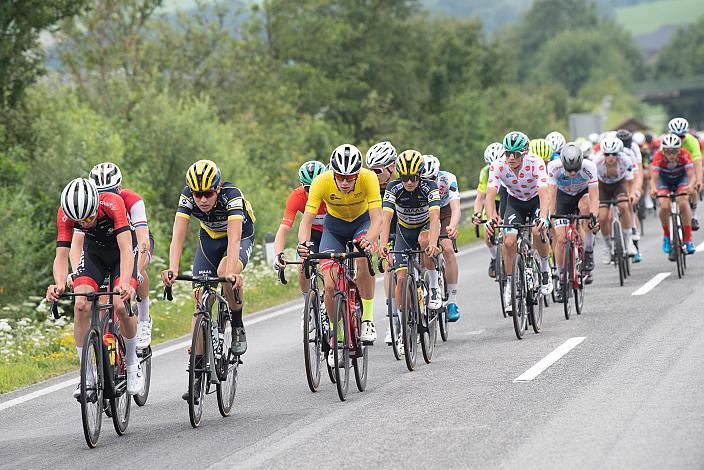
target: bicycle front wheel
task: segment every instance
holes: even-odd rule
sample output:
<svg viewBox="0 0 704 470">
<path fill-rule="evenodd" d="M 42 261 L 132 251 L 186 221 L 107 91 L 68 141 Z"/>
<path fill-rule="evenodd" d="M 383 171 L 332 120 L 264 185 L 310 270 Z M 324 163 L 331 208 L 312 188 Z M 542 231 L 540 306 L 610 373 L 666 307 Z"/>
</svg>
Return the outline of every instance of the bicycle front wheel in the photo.
<svg viewBox="0 0 704 470">
<path fill-rule="evenodd" d="M 82 358 L 80 372 L 80 403 L 84 436 L 87 444 L 90 448 L 94 448 L 97 444 L 101 428 L 103 405 L 103 364 L 102 349 L 100 344 L 101 339 L 96 329 L 92 328 L 86 334 L 83 345 Z"/>
<path fill-rule="evenodd" d="M 684 264 L 683 266 L 684 251 L 682 245 L 682 240 L 680 231 L 681 229 L 681 220 L 677 214 L 673 213 L 672 216 L 672 223 L 673 227 L 672 232 L 672 237 L 671 250 L 674 250 L 676 264 L 677 266 L 678 278 L 682 278 L 684 274 Z"/>
<path fill-rule="evenodd" d="M 400 311 L 405 363 L 409 371 L 413 371 L 416 365 L 417 341 L 418 296 L 414 279 L 412 275 L 408 273 L 406 279 L 402 299 L 402 305 Z"/>
<path fill-rule="evenodd" d="M 614 220 L 612 228 L 613 229 L 612 233 L 614 246 L 614 261 L 619 272 L 619 280 L 620 286 L 624 286 L 624 280 L 626 276 L 626 269 L 624 261 L 624 254 L 623 235 L 620 223 L 616 220 Z"/>
<path fill-rule="evenodd" d="M 539 283 L 534 283 L 529 296 L 527 296 L 527 303 L 528 317 L 535 334 L 539 334 L 542 329 L 543 313 L 545 303 L 544 300 L 547 296 L 542 295 L 541 288 Z M 533 273 L 540 273 L 540 258 L 538 252 L 534 250 L 532 255 L 529 259 L 529 266 Z M 527 329 L 527 326 L 523 328 Z"/>
<path fill-rule="evenodd" d="M 395 312 L 393 308 L 393 299 L 395 299 L 396 281 L 396 276 L 394 271 L 389 272 L 387 307 L 387 311 L 389 322 L 389 330 L 391 333 L 391 345 L 394 356 L 397 360 L 401 360 L 400 348 L 399 350 L 400 332 L 401 328 L 398 311 L 398 305 Z"/>
<path fill-rule="evenodd" d="M 574 259 L 577 260 L 574 272 L 577 277 L 575 280 L 575 286 L 573 290 L 575 301 L 575 309 L 577 314 L 581 315 L 583 311 L 584 299 L 584 273 L 583 269 L 584 257 L 584 249 L 580 238 L 578 241 L 577 246 L 574 247 Z"/>
<path fill-rule="evenodd" d="M 428 299 L 425 299 L 423 312 L 419 313 L 423 323 L 423 330 L 420 335 L 421 348 L 424 360 L 427 364 L 431 363 L 435 347 L 435 343 L 437 335 L 437 327 L 436 329 L 438 311 L 436 310 L 431 311 L 428 307 Z M 425 283 L 428 278 L 428 274 L 426 271 L 425 279 L 421 282 Z M 429 292 L 429 288 L 423 291 Z"/>
<path fill-rule="evenodd" d="M 303 343 L 304 361 L 307 381 L 311 392 L 317 392 L 320 386 L 321 372 L 323 360 L 323 349 L 322 351 L 323 337 L 322 326 L 320 316 L 320 299 L 316 290 L 310 290 L 305 297 L 305 303 L 303 315 L 304 320 L 303 337 Z"/>
<path fill-rule="evenodd" d="M 126 389 L 126 379 L 125 370 L 117 364 L 108 370 L 113 374 L 113 384 L 124 383 L 124 388 L 120 387 L 121 391 L 116 389 L 116 393 L 122 393 L 117 397 L 111 398 L 109 403 L 114 429 L 118 435 L 123 435 L 128 427 L 131 405 L 131 398 Z M 125 345 L 122 337 L 118 334 L 118 354 L 120 359 L 119 364 L 124 364 L 125 350 Z"/>
<path fill-rule="evenodd" d="M 566 240 L 564 245 L 563 256 L 563 264 L 561 284 L 560 286 L 563 299 L 563 303 L 564 315 L 566 320 L 570 319 L 572 307 L 571 300 L 573 278 L 572 251 L 572 244 L 570 240 Z"/>
<path fill-rule="evenodd" d="M 194 323 L 192 337 L 189 365 L 189 386 L 188 390 L 189 396 L 188 401 L 189 413 L 189 417 L 192 427 L 196 428 L 200 426 L 203 412 L 203 403 L 205 396 L 205 384 L 209 379 L 205 369 L 205 359 L 207 344 L 210 340 L 209 336 L 210 332 L 207 318 L 202 314 L 198 314 Z M 201 355 L 196 354 L 199 349 L 202 351 Z"/>
<path fill-rule="evenodd" d="M 349 339 L 348 334 L 349 330 L 348 319 L 346 312 L 347 306 L 347 301 L 341 293 L 337 293 L 334 301 L 333 332 L 333 346 L 334 368 L 336 386 L 340 400 L 345 402 L 348 391 L 349 385 L 350 360 L 349 353 Z"/>
<path fill-rule="evenodd" d="M 218 374 L 220 379 L 220 384 L 216 384 L 217 399 L 219 411 L 222 417 L 226 417 L 230 415 L 236 394 L 239 363 L 239 356 L 234 356 L 229 348 L 232 341 L 232 326 L 229 314 L 225 314 L 219 322 L 219 327 L 223 334 L 222 356 L 217 361 Z"/>
<path fill-rule="evenodd" d="M 514 259 L 511 287 L 512 306 L 513 308 L 512 317 L 515 334 L 519 340 L 523 337 L 527 321 L 526 296 L 526 269 L 525 260 L 522 253 L 518 252 Z"/>
<path fill-rule="evenodd" d="M 356 385 L 359 391 L 362 392 L 366 389 L 368 366 L 368 347 L 364 345 L 360 339 L 361 331 L 361 307 L 358 303 L 353 318 L 354 327 L 350 330 L 354 332 L 352 339 L 352 342 L 356 347 L 354 358 L 352 359 L 352 363 L 354 371 Z"/>
<path fill-rule="evenodd" d="M 447 342 L 449 335 L 449 323 L 447 317 L 447 309 L 446 302 L 449 297 L 448 287 L 446 278 L 444 262 L 440 264 L 439 279 L 442 284 L 441 288 L 441 292 L 443 292 L 443 305 L 438 312 L 438 322 L 440 331 L 440 335 L 443 342 Z"/>
</svg>

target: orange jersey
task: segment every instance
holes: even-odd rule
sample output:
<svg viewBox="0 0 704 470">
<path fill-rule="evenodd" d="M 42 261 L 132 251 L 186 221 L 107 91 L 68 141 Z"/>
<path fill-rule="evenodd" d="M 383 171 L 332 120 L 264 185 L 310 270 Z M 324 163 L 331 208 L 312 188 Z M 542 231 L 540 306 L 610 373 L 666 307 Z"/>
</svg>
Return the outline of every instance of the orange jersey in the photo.
<svg viewBox="0 0 704 470">
<path fill-rule="evenodd" d="M 304 213 L 308 198 L 308 194 L 302 186 L 300 186 L 291 192 L 287 200 L 283 218 L 281 223 L 289 227 L 292 227 L 296 217 L 297 213 Z M 326 206 L 324 202 L 322 202 L 313 223 L 312 228 L 314 230 L 322 232 L 324 219 L 327 212 Z"/>
</svg>

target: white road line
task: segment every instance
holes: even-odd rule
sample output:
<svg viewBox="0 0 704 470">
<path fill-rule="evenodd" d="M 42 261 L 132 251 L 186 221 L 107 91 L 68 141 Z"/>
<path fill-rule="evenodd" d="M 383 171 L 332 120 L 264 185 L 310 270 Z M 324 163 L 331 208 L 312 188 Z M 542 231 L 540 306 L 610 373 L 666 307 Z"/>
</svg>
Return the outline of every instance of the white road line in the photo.
<svg viewBox="0 0 704 470">
<path fill-rule="evenodd" d="M 704 242 L 703 242 L 696 246 L 696 252 L 700 252 L 704 251 Z"/>
<path fill-rule="evenodd" d="M 34 399 L 74 385 L 78 382 L 78 378 L 73 378 L 35 391 L 15 398 L 2 403 L 0 403 L 0 411 L 10 408 Z M 249 320 L 245 317 L 245 326 L 249 326 L 269 320 L 301 309 L 303 305 L 301 301 L 286 308 L 262 315 L 255 316 Z M 154 350 L 152 358 L 158 357 L 186 347 L 192 343 L 190 339 L 162 348 Z M 485 245 L 477 243 L 472 246 L 457 253 L 457 257 L 463 256 L 483 249 Z M 384 278 L 383 276 L 377 276 L 376 283 L 382 283 Z"/>
<path fill-rule="evenodd" d="M 464 334 L 469 335 L 478 335 L 482 334 L 485 330 L 483 329 L 479 329 L 481 330 L 476 330 L 467 332 Z"/>
<path fill-rule="evenodd" d="M 582 342 L 587 337 L 574 337 L 569 339 L 533 366 L 527 370 L 513 381 L 514 383 L 531 381 L 569 352 L 571 350 Z"/>
<path fill-rule="evenodd" d="M 656 275 L 642 286 L 631 294 L 634 296 L 638 296 L 647 294 L 649 292 L 672 273 L 668 272 L 663 272 Z"/>
</svg>

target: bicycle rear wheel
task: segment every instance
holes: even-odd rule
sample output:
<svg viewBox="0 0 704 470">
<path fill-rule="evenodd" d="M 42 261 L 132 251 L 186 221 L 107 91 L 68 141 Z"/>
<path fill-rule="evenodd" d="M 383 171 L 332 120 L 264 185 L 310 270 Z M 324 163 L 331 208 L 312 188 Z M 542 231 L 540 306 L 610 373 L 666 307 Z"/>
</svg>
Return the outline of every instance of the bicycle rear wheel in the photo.
<svg viewBox="0 0 704 470">
<path fill-rule="evenodd" d="M 119 362 L 114 366 L 109 368 L 109 373 L 113 373 L 113 381 L 116 385 L 116 392 L 121 394 L 117 397 L 109 399 L 110 404 L 111 415 L 115 431 L 119 435 L 123 435 L 128 427 L 131 405 L 131 398 L 126 389 L 126 372 L 124 368 L 125 346 L 122 336 L 116 334 Z"/>
<path fill-rule="evenodd" d="M 540 283 L 534 283 L 534 284 L 527 302 L 528 316 L 531 325 L 535 333 L 538 334 L 542 330 L 543 312 L 545 303 L 543 299 L 547 297 L 543 295 L 542 296 Z M 529 258 L 531 267 L 533 273 L 540 273 L 540 259 L 537 251 L 533 251 L 533 255 Z M 527 330 L 527 326 L 523 328 Z"/>
<path fill-rule="evenodd" d="M 144 387 L 140 393 L 133 396 L 135 403 L 140 407 L 145 405 L 148 398 L 150 388 L 151 376 L 151 366 L 152 360 L 151 353 L 151 345 L 146 349 L 142 350 L 141 357 L 147 355 L 146 359 L 141 359 L 141 365 L 142 371 L 144 378 Z"/>
<path fill-rule="evenodd" d="M 350 361 L 348 344 L 349 340 L 348 333 L 349 329 L 348 320 L 346 309 L 346 300 L 342 294 L 337 293 L 334 300 L 333 333 L 333 342 L 334 368 L 335 378 L 338 394 L 341 401 L 345 401 L 348 392 L 349 384 Z M 338 329 L 341 329 L 339 336 Z M 338 337 L 342 338 L 339 341 Z"/>
<path fill-rule="evenodd" d="M 496 270 L 496 280 L 499 285 L 499 289 L 501 309 L 504 318 L 507 318 L 508 315 L 506 311 L 504 299 L 504 292 L 506 288 L 505 279 L 506 276 L 505 271 L 504 260 L 502 254 L 502 245 L 497 245 Z"/>
<path fill-rule="evenodd" d="M 220 359 L 216 361 L 218 370 L 217 372 L 221 383 L 216 385 L 216 392 L 219 411 L 222 416 L 226 417 L 230 415 L 236 394 L 239 363 L 239 357 L 233 355 L 230 349 L 230 345 L 232 341 L 232 327 L 229 312 L 225 313 L 220 309 L 218 321 L 220 323 L 219 327 L 223 334 L 222 354 Z"/>
<path fill-rule="evenodd" d="M 425 307 L 423 312 L 421 312 L 419 317 L 423 323 L 423 332 L 420 334 L 421 348 L 424 360 L 427 364 L 431 363 L 435 347 L 435 344 L 437 336 L 437 327 L 436 329 L 438 311 L 432 311 L 427 307 L 428 303 L 428 299 L 426 298 L 424 303 Z M 424 289 L 423 292 L 429 292 L 429 289 Z M 427 271 L 425 276 L 426 280 L 428 276 Z M 421 282 L 425 283 L 425 279 Z"/>
<path fill-rule="evenodd" d="M 90 328 L 86 334 L 83 345 L 80 373 L 80 400 L 83 430 L 86 443 L 90 448 L 94 448 L 97 444 L 101 429 L 103 405 L 103 364 L 102 349 L 100 345 L 101 340 L 96 329 Z"/>
<path fill-rule="evenodd" d="M 356 385 L 359 391 L 362 392 L 366 389 L 368 370 L 368 347 L 364 345 L 359 338 L 361 334 L 361 306 L 357 303 L 353 320 L 354 326 L 351 330 L 353 333 L 352 341 L 356 346 L 356 353 L 352 361 L 354 372 Z"/>
<path fill-rule="evenodd" d="M 392 306 L 395 295 L 396 284 L 395 280 L 396 276 L 394 271 L 389 272 L 387 307 L 387 312 L 389 323 L 389 330 L 391 333 L 391 345 L 394 356 L 396 360 L 400 360 L 401 356 L 399 348 L 400 332 L 401 327 L 399 318 L 398 307 L 394 313 Z"/>
<path fill-rule="evenodd" d="M 519 340 L 522 339 L 525 329 L 527 320 L 526 297 L 526 266 L 523 254 L 518 252 L 514 259 L 511 288 L 513 312 L 512 316 L 515 334 Z"/>
<path fill-rule="evenodd" d="M 323 359 L 322 342 L 323 336 L 320 315 L 320 300 L 316 290 L 310 290 L 306 295 L 303 315 L 304 317 L 303 340 L 304 364 L 305 364 L 307 381 L 311 392 L 317 392 L 319 389 Z"/>
<path fill-rule="evenodd" d="M 575 301 L 575 310 L 578 315 L 582 314 L 584 302 L 584 273 L 583 269 L 584 249 L 579 238 L 577 245 L 574 249 L 574 258 L 576 261 L 576 266 L 574 270 L 577 277 L 574 282 L 576 286 L 573 290 Z"/>
<path fill-rule="evenodd" d="M 563 264 L 561 284 L 560 286 L 563 299 L 563 307 L 565 319 L 569 320 L 571 315 L 572 305 L 571 301 L 573 269 L 572 262 L 572 243 L 570 240 L 566 240 L 564 245 L 563 254 Z"/>
<path fill-rule="evenodd" d="M 446 342 L 449 336 L 449 323 L 447 317 L 447 309 L 446 302 L 449 297 L 448 286 L 447 286 L 444 262 L 440 264 L 439 280 L 442 284 L 441 287 L 441 292 L 443 292 L 443 305 L 438 312 L 438 322 L 440 331 L 440 335 L 443 342 Z"/>
<path fill-rule="evenodd" d="M 418 297 L 415 282 L 410 271 L 407 275 L 403 292 L 401 309 L 399 313 L 401 317 L 402 336 L 404 347 L 404 356 L 406 365 L 409 371 L 413 371 L 416 365 L 418 316 Z"/>
<path fill-rule="evenodd" d="M 553 289 L 551 293 L 551 298 L 553 303 L 557 303 L 557 278 L 558 280 L 557 271 L 556 260 L 554 252 L 552 252 L 552 248 L 549 256 L 550 272 L 551 277 L 549 281 L 553 283 Z"/>
<path fill-rule="evenodd" d="M 188 390 L 189 394 L 188 404 L 189 410 L 189 416 L 192 427 L 196 428 L 200 426 L 203 412 L 203 403 L 205 396 L 205 383 L 209 380 L 208 375 L 205 369 L 205 358 L 209 340 L 210 342 L 208 322 L 204 314 L 198 314 L 194 323 L 190 353 L 189 368 L 189 386 Z M 200 346 L 204 354 L 198 359 L 197 351 Z"/>
</svg>

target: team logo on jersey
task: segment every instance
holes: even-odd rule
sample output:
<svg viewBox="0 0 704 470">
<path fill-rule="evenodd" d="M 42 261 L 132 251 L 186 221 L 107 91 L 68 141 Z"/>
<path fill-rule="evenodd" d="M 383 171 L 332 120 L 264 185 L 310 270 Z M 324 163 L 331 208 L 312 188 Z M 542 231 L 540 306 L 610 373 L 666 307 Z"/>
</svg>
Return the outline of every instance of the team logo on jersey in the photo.
<svg viewBox="0 0 704 470">
<path fill-rule="evenodd" d="M 193 206 L 189 199 L 189 198 L 182 194 L 179 199 L 179 206 L 188 208 L 192 208 Z"/>
<path fill-rule="evenodd" d="M 236 198 L 234 199 L 229 201 L 226 206 L 227 210 L 231 210 L 233 209 L 240 210 L 244 208 L 243 202 L 242 198 Z"/>
</svg>

